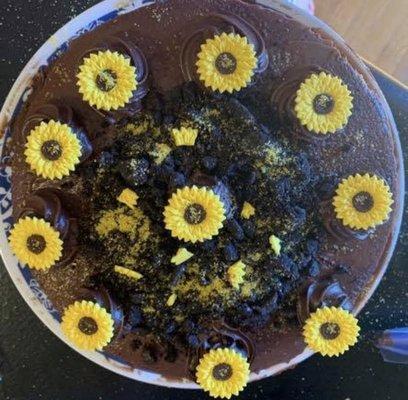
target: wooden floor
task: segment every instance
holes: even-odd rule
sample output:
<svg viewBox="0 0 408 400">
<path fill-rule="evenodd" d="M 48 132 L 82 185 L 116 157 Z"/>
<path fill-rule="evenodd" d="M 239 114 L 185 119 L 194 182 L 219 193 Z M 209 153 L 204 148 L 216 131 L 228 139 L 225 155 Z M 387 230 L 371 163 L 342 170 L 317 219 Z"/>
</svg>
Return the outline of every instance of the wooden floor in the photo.
<svg viewBox="0 0 408 400">
<path fill-rule="evenodd" d="M 404 83 L 408 86 L 408 0 L 316 0 L 316 15 L 327 23 L 346 39 L 349 45 L 362 56 Z"/>
</svg>

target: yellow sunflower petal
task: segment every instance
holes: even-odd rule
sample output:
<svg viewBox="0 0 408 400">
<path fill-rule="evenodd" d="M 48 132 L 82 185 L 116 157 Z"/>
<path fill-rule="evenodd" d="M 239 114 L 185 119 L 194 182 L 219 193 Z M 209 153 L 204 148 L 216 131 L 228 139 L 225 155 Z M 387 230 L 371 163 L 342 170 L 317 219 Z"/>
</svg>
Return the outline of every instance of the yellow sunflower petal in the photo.
<svg viewBox="0 0 408 400">
<path fill-rule="evenodd" d="M 391 206 L 393 202 L 392 195 L 388 186 L 385 181 L 375 175 L 371 176 L 368 174 L 363 175 L 357 174 L 344 179 L 338 186 L 333 202 L 334 207 L 337 218 L 341 220 L 343 224 L 354 229 L 367 229 L 372 228 L 382 223 L 387 220 L 391 211 Z"/>
<path fill-rule="evenodd" d="M 246 266 L 242 261 L 239 261 L 232 265 L 228 268 L 227 273 L 228 280 L 232 287 L 236 289 L 239 289 L 239 287 L 244 281 L 245 272 Z"/>
<path fill-rule="evenodd" d="M 248 361 L 239 353 L 231 349 L 224 348 L 220 348 L 215 350 L 211 350 L 202 357 L 197 368 L 196 373 L 197 383 L 201 386 L 204 391 L 209 392 L 209 395 L 215 398 L 224 398 L 229 399 L 234 395 L 238 395 L 246 385 L 248 381 L 250 372 Z"/>
<path fill-rule="evenodd" d="M 79 162 L 79 158 L 81 154 L 81 145 L 77 137 L 69 126 L 53 120 L 51 120 L 47 123 L 43 122 L 32 130 L 27 138 L 25 153 L 26 161 L 37 175 L 47 179 L 60 179 L 74 171 L 75 167 Z"/>
<path fill-rule="evenodd" d="M 176 265 L 179 265 L 185 262 L 194 256 L 194 254 L 190 252 L 185 248 L 183 247 L 184 248 L 179 248 L 175 256 L 172 257 L 171 262 L 172 263 Z"/>
<path fill-rule="evenodd" d="M 183 127 L 179 129 L 173 129 L 172 132 L 172 136 L 176 146 L 194 146 L 196 140 L 198 135 L 198 129 L 188 128 Z"/>
<path fill-rule="evenodd" d="M 280 257 L 281 249 L 281 241 L 277 236 L 273 235 L 272 234 L 269 238 L 269 242 L 272 249 L 278 257 L 279 255 Z"/>
<path fill-rule="evenodd" d="M 184 241 L 193 243 L 202 242 L 218 234 L 223 225 L 225 218 L 225 211 L 224 206 L 219 197 L 212 190 L 193 186 L 177 190 L 170 199 L 164 211 L 164 220 L 166 229 L 171 231 L 172 236 Z"/>
<path fill-rule="evenodd" d="M 299 121 L 302 125 L 306 126 L 308 130 L 317 133 L 324 134 L 333 133 L 342 128 L 347 124 L 348 120 L 352 113 L 352 102 L 353 98 L 350 91 L 340 78 L 322 72 L 318 74 L 314 74 L 303 82 L 297 92 L 295 100 L 295 112 Z"/>
<path fill-rule="evenodd" d="M 171 295 L 170 295 L 166 303 L 166 304 L 168 307 L 172 307 L 175 303 L 177 299 L 177 295 L 174 293 Z"/>
<path fill-rule="evenodd" d="M 244 202 L 243 207 L 241 213 L 241 217 L 245 219 L 248 219 L 254 215 L 255 215 L 255 208 L 248 202 Z"/>
<path fill-rule="evenodd" d="M 331 357 L 341 355 L 356 343 L 358 338 L 360 329 L 356 318 L 346 310 L 334 307 L 325 307 L 319 309 L 309 317 L 305 324 L 303 332 L 305 341 L 309 348 L 316 352 L 318 352 L 322 355 Z"/>
<path fill-rule="evenodd" d="M 108 51 L 100 51 L 96 54 L 94 53 L 84 59 L 77 76 L 79 91 L 83 96 L 84 101 L 86 101 L 92 106 L 105 111 L 116 110 L 124 106 L 129 102 L 133 95 L 133 91 L 137 89 L 136 69 L 131 63 L 130 59 L 121 54 L 107 50 Z"/>
<path fill-rule="evenodd" d="M 111 315 L 103 308 L 99 304 L 84 300 L 78 301 L 72 304 L 65 309 L 62 318 L 61 328 L 64 334 L 70 342 L 80 349 L 89 351 L 102 350 L 112 339 L 114 331 L 114 322 Z"/>
<path fill-rule="evenodd" d="M 38 270 L 46 270 L 53 266 L 61 257 L 63 244 L 59 232 L 52 228 L 50 224 L 44 220 L 33 217 L 25 217 L 17 222 L 10 231 L 9 242 L 13 252 L 21 262 L 28 265 L 28 267 Z"/>
<path fill-rule="evenodd" d="M 133 190 L 126 188 L 121 193 L 118 197 L 117 200 L 122 203 L 128 206 L 129 208 L 134 209 L 137 204 L 138 199 L 139 197 Z"/>
<path fill-rule="evenodd" d="M 257 57 L 253 45 L 248 42 L 247 38 L 233 33 L 222 33 L 211 38 L 201 45 L 201 50 L 198 55 L 197 70 L 200 78 L 206 87 L 210 87 L 214 91 L 218 90 L 222 93 L 226 91 L 231 93 L 235 90 L 238 91 L 247 86 L 253 76 L 257 63 Z"/>
<path fill-rule="evenodd" d="M 143 278 L 143 275 L 136 271 L 120 266 L 115 266 L 114 269 L 115 272 L 120 275 L 125 276 L 134 280 L 139 280 Z"/>
</svg>

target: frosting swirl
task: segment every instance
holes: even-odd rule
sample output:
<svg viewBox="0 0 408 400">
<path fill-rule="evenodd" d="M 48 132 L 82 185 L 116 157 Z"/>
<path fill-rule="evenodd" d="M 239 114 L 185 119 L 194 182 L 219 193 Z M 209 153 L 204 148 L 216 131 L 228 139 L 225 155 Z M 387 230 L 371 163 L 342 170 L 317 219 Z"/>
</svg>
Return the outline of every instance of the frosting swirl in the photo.
<svg viewBox="0 0 408 400">
<path fill-rule="evenodd" d="M 249 363 L 253 361 L 255 354 L 255 349 L 252 340 L 242 332 L 239 329 L 233 328 L 222 321 L 212 322 L 206 331 L 198 335 L 198 343 L 195 347 L 189 346 L 188 368 L 190 373 L 194 378 L 196 368 L 203 355 L 210 350 L 220 348 L 227 348 L 235 350 L 247 358 Z"/>
<path fill-rule="evenodd" d="M 79 140 L 81 145 L 81 154 L 80 161 L 82 162 L 89 158 L 92 153 L 93 149 L 92 145 L 88 137 L 88 135 L 77 120 L 73 110 L 70 106 L 56 102 L 54 103 L 44 103 L 40 105 L 35 109 L 29 113 L 25 121 L 21 130 L 21 138 L 24 142 L 29 132 L 42 122 L 46 122 L 50 120 L 54 120 L 68 125 Z"/>
<path fill-rule="evenodd" d="M 26 216 L 35 216 L 43 219 L 50 223 L 52 227 L 60 233 L 60 237 L 64 244 L 62 257 L 56 265 L 59 266 L 65 265 L 73 259 L 77 251 L 78 247 L 77 237 L 78 231 L 78 226 L 76 218 L 71 218 L 62 205 L 59 191 L 57 189 L 47 188 L 43 188 L 34 192 L 29 196 L 23 209 L 18 218 L 22 218 Z"/>
<path fill-rule="evenodd" d="M 332 277 L 322 277 L 319 281 L 312 279 L 306 282 L 301 288 L 298 296 L 297 311 L 298 321 L 302 324 L 309 318 L 310 314 L 314 312 L 319 308 L 329 306 L 341 307 L 347 310 L 352 310 L 352 304 L 347 294 L 343 290 L 339 282 Z"/>
<path fill-rule="evenodd" d="M 276 112 L 281 122 L 286 124 L 289 123 L 293 124 L 292 135 L 298 139 L 309 143 L 318 140 L 323 140 L 325 139 L 324 135 L 318 135 L 309 131 L 303 126 L 296 123 L 297 119 L 294 111 L 295 99 L 298 90 L 302 82 L 311 74 L 320 72 L 323 70 L 316 66 L 311 65 L 300 69 L 291 70 L 282 80 L 272 93 L 270 100 L 272 109 Z"/>
<path fill-rule="evenodd" d="M 256 74 L 265 71 L 268 65 L 269 61 L 264 41 L 259 31 L 243 19 L 235 15 L 223 14 L 211 14 L 198 21 L 196 30 L 183 42 L 180 61 L 183 75 L 186 80 L 200 82 L 196 66 L 197 56 L 200 51 L 200 47 L 206 40 L 222 33 L 235 33 L 246 37 L 253 46 L 258 60 L 258 64 L 255 70 Z"/>
<path fill-rule="evenodd" d="M 107 289 L 103 286 L 99 286 L 98 288 L 81 288 L 78 293 L 80 297 L 84 300 L 90 300 L 98 303 L 101 307 L 105 308 L 107 312 L 111 314 L 111 316 L 114 322 L 114 329 L 116 336 L 120 337 L 124 332 L 124 314 L 122 309 L 116 301 L 112 297 Z"/>
<path fill-rule="evenodd" d="M 325 200 L 320 203 L 320 210 L 319 210 L 323 223 L 323 225 L 327 231 L 329 233 L 334 237 L 339 240 L 344 240 L 352 238 L 359 240 L 365 240 L 370 234 L 374 230 L 370 229 L 365 231 L 361 230 L 355 230 L 343 225 L 341 221 L 335 215 L 331 199 L 329 200 Z"/>
</svg>

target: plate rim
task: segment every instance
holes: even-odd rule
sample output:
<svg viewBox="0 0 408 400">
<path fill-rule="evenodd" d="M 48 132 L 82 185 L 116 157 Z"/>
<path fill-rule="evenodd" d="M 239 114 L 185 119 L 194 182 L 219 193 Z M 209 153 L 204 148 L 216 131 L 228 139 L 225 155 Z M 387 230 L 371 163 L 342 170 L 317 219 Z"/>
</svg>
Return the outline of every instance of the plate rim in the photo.
<svg viewBox="0 0 408 400">
<path fill-rule="evenodd" d="M 0 139 L 0 153 L 3 158 L 4 144 L 7 138 L 7 132 L 8 126 L 21 103 L 23 97 L 27 95 L 33 77 L 44 64 L 44 59 L 48 60 L 64 44 L 70 41 L 82 30 L 94 22 L 114 13 L 122 14 L 144 6 L 147 6 L 153 2 L 147 2 L 143 4 L 143 0 L 104 0 L 83 12 L 63 26 L 42 45 L 27 63 L 12 86 L 0 112 L 0 131 L 2 135 Z M 108 357 L 101 352 L 91 352 L 79 350 L 66 340 L 61 330 L 60 325 L 30 288 L 25 279 L 16 257 L 11 253 L 6 234 L 8 227 L 4 221 L 5 217 L 2 212 L 0 224 L 0 254 L 5 267 L 18 291 L 33 312 L 53 334 L 78 353 L 104 368 L 123 376 L 142 382 L 171 388 L 196 389 L 200 387 L 190 380 L 173 380 L 166 378 L 161 374 L 127 366 L 117 360 Z M 394 217 L 394 231 L 390 235 L 390 244 L 379 263 L 382 267 L 377 277 L 367 285 L 368 289 L 354 311 L 358 313 L 370 298 L 380 282 L 388 266 L 397 242 L 402 219 L 403 206 L 404 178 L 402 181 L 399 212 Z M 256 381 L 279 373 L 294 366 L 310 357 L 314 353 L 310 350 L 306 349 L 289 362 L 277 364 L 255 373 L 251 373 L 250 382 Z M 316 18 L 308 15 L 299 9 L 299 18 L 312 18 L 317 25 L 325 29 L 344 43 L 342 39 L 333 30 Z M 395 139 L 395 144 L 400 158 L 399 163 L 400 169 L 398 179 L 403 171 L 402 152 L 398 135 Z M 281 5 L 272 0 L 260 0 L 259 2 L 268 6 L 272 4 L 276 7 L 282 9 Z M 293 6 L 286 6 L 293 10 Z"/>
</svg>

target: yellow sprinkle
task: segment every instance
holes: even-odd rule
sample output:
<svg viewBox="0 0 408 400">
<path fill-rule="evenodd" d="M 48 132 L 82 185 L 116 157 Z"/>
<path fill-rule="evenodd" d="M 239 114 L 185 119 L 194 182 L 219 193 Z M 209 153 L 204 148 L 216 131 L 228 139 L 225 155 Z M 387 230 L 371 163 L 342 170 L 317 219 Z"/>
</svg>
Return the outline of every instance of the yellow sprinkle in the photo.
<svg viewBox="0 0 408 400">
<path fill-rule="evenodd" d="M 149 153 L 155 160 L 156 165 L 160 165 L 172 150 L 167 144 L 163 143 L 157 143 L 154 150 Z"/>
<path fill-rule="evenodd" d="M 138 238 L 140 242 L 145 242 L 150 234 L 150 221 L 139 208 L 129 209 L 123 206 L 113 210 L 103 211 L 99 220 L 96 226 L 96 230 L 99 236 L 106 237 L 111 232 L 116 230 L 129 235 L 132 240 Z"/>
<path fill-rule="evenodd" d="M 177 299 L 177 296 L 174 292 L 168 299 L 166 305 L 169 307 L 173 306 L 175 303 Z"/>
<path fill-rule="evenodd" d="M 151 306 L 146 306 L 142 308 L 142 310 L 144 313 L 151 314 L 156 312 L 155 308 Z"/>
<path fill-rule="evenodd" d="M 244 282 L 244 277 L 246 273 L 245 271 L 246 265 L 241 261 L 239 261 L 229 267 L 227 273 L 228 280 L 232 287 L 236 289 L 239 289 L 240 285 Z"/>
<path fill-rule="evenodd" d="M 176 265 L 179 265 L 190 259 L 190 258 L 194 256 L 194 254 L 190 252 L 185 248 L 179 248 L 175 256 L 172 257 L 171 262 Z"/>
<path fill-rule="evenodd" d="M 244 202 L 243 207 L 241 213 L 241 217 L 245 219 L 249 219 L 251 217 L 255 214 L 255 209 L 250 203 L 246 202 Z"/>
<path fill-rule="evenodd" d="M 126 188 L 121 193 L 117 198 L 118 201 L 127 205 L 129 208 L 134 209 L 137 204 L 137 201 L 139 197 L 133 190 Z"/>
<path fill-rule="evenodd" d="M 125 130 L 128 132 L 130 132 L 135 135 L 139 135 L 147 131 L 149 127 L 149 122 L 150 121 L 146 120 L 139 124 L 134 124 L 130 123 L 126 125 Z"/>
<path fill-rule="evenodd" d="M 271 235 L 269 239 L 269 242 L 273 251 L 274 251 L 277 256 L 279 256 L 281 252 L 281 241 L 277 236 L 273 235 Z"/>
<path fill-rule="evenodd" d="M 119 215 L 117 219 L 118 223 L 118 228 L 120 232 L 126 233 L 130 233 L 133 231 L 134 227 L 134 219 L 132 216 L 121 214 L 123 215 Z"/>
<path fill-rule="evenodd" d="M 257 262 L 262 258 L 262 254 L 258 252 L 250 254 L 248 256 L 252 261 Z"/>
<path fill-rule="evenodd" d="M 178 294 L 182 297 L 192 291 L 197 294 L 198 298 L 203 304 L 207 304 L 213 300 L 217 296 L 227 297 L 231 291 L 231 287 L 225 283 L 223 279 L 217 277 L 212 280 L 210 284 L 204 286 L 199 283 L 198 278 L 194 279 L 189 279 L 177 285 Z M 189 272 L 193 271 L 192 270 L 189 265 Z"/>
<path fill-rule="evenodd" d="M 123 275 L 135 280 L 140 280 L 144 276 L 136 271 L 120 266 L 115 266 L 114 269 L 115 272 L 121 275 Z"/>
<path fill-rule="evenodd" d="M 243 298 L 247 298 L 253 295 L 256 291 L 259 285 L 259 281 L 258 280 L 256 281 L 249 281 L 243 282 L 243 283 L 241 287 L 241 295 Z"/>
</svg>

